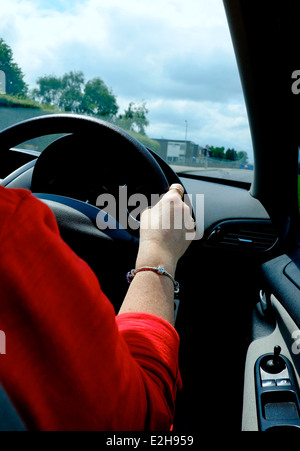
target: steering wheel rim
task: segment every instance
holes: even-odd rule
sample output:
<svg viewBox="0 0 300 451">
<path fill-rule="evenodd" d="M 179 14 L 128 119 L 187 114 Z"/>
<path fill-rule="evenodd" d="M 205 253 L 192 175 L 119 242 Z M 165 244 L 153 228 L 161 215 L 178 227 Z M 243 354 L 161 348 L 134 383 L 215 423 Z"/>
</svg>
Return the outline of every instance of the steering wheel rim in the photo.
<svg viewBox="0 0 300 451">
<path fill-rule="evenodd" d="M 86 134 L 93 137 L 101 136 L 101 132 L 113 142 L 119 142 L 121 147 L 117 147 L 114 151 L 122 151 L 121 143 L 127 143 L 126 149 L 129 151 L 129 162 L 134 161 L 136 155 L 151 171 L 153 183 L 153 188 L 158 194 L 162 194 L 168 190 L 169 184 L 167 179 L 162 169 L 155 159 L 146 148 L 133 137 L 119 128 L 102 120 L 83 116 L 59 114 L 60 115 L 48 115 L 27 120 L 0 132 L 0 156 L 19 144 L 38 137 L 55 134 L 66 134 L 82 135 Z M 127 240 L 124 229 L 120 230 L 117 228 L 110 237 L 110 241 L 104 240 L 104 246 L 110 246 L 110 243 L 117 243 L 116 247 L 123 249 L 122 253 L 124 261 L 133 261 L 136 256 L 138 242 L 129 231 L 129 236 Z M 115 308 L 122 299 L 123 292 L 116 295 L 109 293 L 109 288 L 112 284 L 116 285 L 115 281 L 109 283 L 106 273 L 103 277 L 104 284 L 108 287 L 107 293 Z M 39 168 L 39 165 L 46 148 L 37 161 L 33 172 L 32 183 L 32 191 L 38 194 L 46 192 L 39 190 L 36 181 Z M 73 209 L 75 219 L 76 217 L 76 210 L 87 217 L 94 223 L 93 219 L 83 208 L 85 204 L 82 202 L 73 203 L 68 206 Z M 62 197 L 61 202 L 57 196 L 54 201 L 63 204 L 67 199 Z M 119 276 L 123 275 L 125 268 L 123 263 L 122 271 L 120 268 Z M 105 271 L 106 266 L 104 263 L 98 272 Z M 101 273 L 100 275 L 95 271 L 102 286 Z M 106 247 L 106 253 L 111 253 L 110 248 Z M 75 252 L 86 261 L 75 248 Z M 116 267 L 119 264 L 112 258 Z M 42 201 L 44 196 L 37 195 Z M 65 239 L 70 246 L 74 249 L 72 245 Z M 125 267 L 127 271 L 132 268 Z M 121 289 L 124 292 L 125 286 Z M 116 154 L 113 159 L 117 159 Z M 92 231 L 93 223 L 90 229 Z M 94 269 L 92 264 L 89 265 Z"/>
<path fill-rule="evenodd" d="M 82 135 L 86 134 L 97 135 L 102 132 L 109 139 L 117 136 L 120 142 L 129 142 L 131 146 L 126 149 L 131 149 L 132 154 L 127 157 L 134 160 L 135 152 L 151 169 L 154 183 L 161 193 L 166 192 L 168 188 L 168 182 L 166 177 L 156 160 L 146 148 L 136 139 L 125 131 L 114 125 L 99 119 L 80 115 L 54 114 L 34 118 L 21 122 L 6 129 L 0 132 L 0 152 L 4 153 L 22 143 L 32 139 L 47 135 L 68 133 L 77 135 L 78 134 Z M 121 151 L 121 148 L 116 148 L 113 152 Z M 114 158 L 119 157 L 116 154 Z"/>
</svg>

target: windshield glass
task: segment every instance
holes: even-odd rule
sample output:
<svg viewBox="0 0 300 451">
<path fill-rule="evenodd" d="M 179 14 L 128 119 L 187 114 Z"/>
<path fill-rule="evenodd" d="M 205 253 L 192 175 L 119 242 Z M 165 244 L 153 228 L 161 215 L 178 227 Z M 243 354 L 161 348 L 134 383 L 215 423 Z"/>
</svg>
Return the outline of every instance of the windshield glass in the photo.
<svg viewBox="0 0 300 451">
<path fill-rule="evenodd" d="M 222 0 L 126 0 L 32 0 L 2 0 L 0 46 L 0 130 L 12 124 L 34 116 L 63 112 L 96 116 L 114 123 L 133 134 L 144 144 L 156 152 L 177 171 L 213 177 L 252 182 L 253 155 L 247 115 L 231 40 Z M 26 150 L 42 151 L 48 141 L 26 142 Z"/>
</svg>

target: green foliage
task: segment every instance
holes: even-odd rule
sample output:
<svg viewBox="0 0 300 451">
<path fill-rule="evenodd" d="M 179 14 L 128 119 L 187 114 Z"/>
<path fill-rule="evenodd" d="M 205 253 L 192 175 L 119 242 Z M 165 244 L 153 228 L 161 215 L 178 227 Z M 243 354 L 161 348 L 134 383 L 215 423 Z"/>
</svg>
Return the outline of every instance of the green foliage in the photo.
<svg viewBox="0 0 300 451">
<path fill-rule="evenodd" d="M 233 149 L 227 149 L 226 153 L 225 154 L 225 159 L 229 160 L 230 161 L 236 161 L 237 159 L 237 152 Z"/>
<path fill-rule="evenodd" d="M 136 132 L 140 136 L 146 136 L 145 128 L 150 124 L 147 116 L 149 112 L 145 103 L 136 106 L 132 101 L 122 115 L 117 116 L 119 109 L 116 98 L 111 89 L 109 89 L 101 78 L 97 77 L 86 82 L 83 72 L 69 72 L 60 77 L 53 75 L 48 75 L 41 77 L 37 80 L 37 87 L 28 96 L 28 87 L 24 81 L 24 76 L 21 70 L 13 60 L 13 53 L 11 48 L 5 43 L 3 39 L 0 39 L 0 69 L 6 74 L 6 87 L 7 95 L 0 97 L 0 106 L 47 109 L 72 113 L 85 114 L 100 117 L 112 122 L 124 129 L 132 133 Z"/>
<path fill-rule="evenodd" d="M 160 143 L 150 138 L 145 135 L 139 134 L 133 131 L 126 131 L 140 142 L 146 147 L 150 148 L 150 149 L 158 154 L 162 153 L 161 152 L 161 148 Z"/>
<path fill-rule="evenodd" d="M 213 158 L 220 159 L 224 159 L 230 161 L 237 161 L 242 164 L 247 164 L 248 162 L 248 155 L 246 152 L 242 151 L 238 152 L 234 149 L 227 149 L 225 153 L 225 147 L 215 147 L 211 146 L 210 149 L 210 156 Z"/>
<path fill-rule="evenodd" d="M 57 107 L 67 112 L 74 113 L 82 113 L 82 106 L 83 96 L 82 91 L 84 86 L 85 80 L 84 74 L 81 72 L 71 72 L 66 74 L 59 80 L 61 85 L 58 91 L 59 95 L 59 101 Z"/>
<path fill-rule="evenodd" d="M 210 149 L 210 156 L 213 158 L 224 159 L 225 157 L 225 153 L 224 155 L 225 149 L 224 147 L 215 147 L 211 146 Z"/>
<path fill-rule="evenodd" d="M 47 77 L 39 78 L 37 82 L 40 88 L 33 90 L 32 95 L 32 99 L 40 104 L 44 104 L 52 106 L 59 104 L 59 94 L 61 87 L 61 80 L 60 80 L 53 76 L 45 76 Z"/>
<path fill-rule="evenodd" d="M 142 103 L 141 105 L 137 105 L 133 102 L 131 102 L 128 108 L 123 115 L 119 115 L 116 120 L 116 124 L 122 128 L 131 131 L 136 132 L 141 135 L 146 135 L 145 129 L 149 124 L 147 117 L 148 112 L 149 113 L 148 109 L 146 107 L 146 103 Z"/>
<path fill-rule="evenodd" d="M 5 73 L 6 77 L 6 94 L 11 95 L 18 96 L 22 98 L 26 98 L 28 91 L 28 87 L 24 81 L 24 76 L 19 66 L 14 62 L 12 49 L 8 46 L 2 38 L 0 38 L 0 69 Z"/>
<path fill-rule="evenodd" d="M 103 118 L 128 131 L 137 133 L 141 136 L 146 136 L 146 127 L 150 124 L 147 115 L 149 112 L 145 103 L 138 105 L 132 101 L 122 115 L 117 116 L 119 108 L 117 102 L 117 98 L 113 93 L 106 85 L 102 79 L 98 77 L 86 82 L 83 72 L 70 72 L 60 78 L 53 75 L 41 77 L 37 81 L 38 87 L 32 91 L 32 99 L 37 102 L 55 107 L 62 111 L 73 113 L 84 114 Z"/>
<path fill-rule="evenodd" d="M 95 78 L 85 83 L 85 78 L 83 72 L 69 72 L 60 78 L 53 75 L 39 78 L 37 81 L 38 88 L 32 92 L 32 98 L 38 102 L 51 105 L 63 111 L 74 113 L 85 114 L 107 118 L 114 116 L 118 111 L 117 101 L 114 95 L 100 78 Z"/>
<path fill-rule="evenodd" d="M 57 77 L 53 75 L 41 77 L 37 81 L 38 88 L 32 91 L 31 95 L 34 100 L 42 104 L 49 105 L 63 111 L 78 113 L 79 111 L 79 106 L 82 100 L 82 87 L 84 83 L 84 75 L 80 72 L 71 72 L 61 77 Z"/>
<path fill-rule="evenodd" d="M 37 109 L 43 109 L 43 106 L 33 101 L 27 99 L 23 99 L 15 96 L 9 95 L 0 95 L 0 107 L 11 108 L 16 108 Z"/>
<path fill-rule="evenodd" d="M 96 78 L 87 82 L 85 87 L 82 104 L 82 112 L 86 114 L 104 117 L 112 117 L 116 115 L 118 111 L 118 107 L 116 98 L 113 94 L 104 83 L 101 78 Z"/>
</svg>

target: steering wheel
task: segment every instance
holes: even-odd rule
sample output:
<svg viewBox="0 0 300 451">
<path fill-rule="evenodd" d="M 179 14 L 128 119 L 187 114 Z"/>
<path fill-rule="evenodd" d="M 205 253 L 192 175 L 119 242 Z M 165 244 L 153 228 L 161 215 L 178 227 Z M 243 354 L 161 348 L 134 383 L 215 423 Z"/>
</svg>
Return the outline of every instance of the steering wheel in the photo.
<svg viewBox="0 0 300 451">
<path fill-rule="evenodd" d="M 97 207 L 97 197 L 102 194 L 115 195 L 122 188 L 127 190 L 127 195 L 140 193 L 149 198 L 151 194 L 164 194 L 172 182 L 180 182 L 177 176 L 167 179 L 164 172 L 152 154 L 136 139 L 118 127 L 98 119 L 74 115 L 48 115 L 24 121 L 0 132 L 0 148 L 3 155 L 15 146 L 32 139 L 46 135 L 59 134 L 67 134 L 46 148 L 32 165 L 33 169 L 29 189 L 52 209 L 55 215 L 63 238 L 79 256 L 83 258 L 92 268 L 96 274 L 104 291 L 117 309 L 121 303 L 127 288 L 125 273 L 134 266 L 138 245 L 138 234 L 120 225 L 117 218 L 111 217 Z M 10 188 L 10 177 L 1 184 Z M 29 171 L 28 166 L 25 166 L 23 172 Z M 99 229 L 99 220 L 104 226 Z M 105 229 L 106 224 L 112 225 Z M 22 168 L 17 174 L 22 174 Z"/>
</svg>

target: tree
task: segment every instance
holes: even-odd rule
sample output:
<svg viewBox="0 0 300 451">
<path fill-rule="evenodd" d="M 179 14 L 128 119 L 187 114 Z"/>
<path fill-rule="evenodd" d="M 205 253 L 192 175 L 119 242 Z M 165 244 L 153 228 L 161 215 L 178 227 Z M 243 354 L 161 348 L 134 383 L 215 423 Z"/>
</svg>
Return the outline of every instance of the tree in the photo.
<svg viewBox="0 0 300 451">
<path fill-rule="evenodd" d="M 225 149 L 224 147 L 212 147 L 214 146 L 210 147 L 210 154 L 212 158 L 222 159 L 226 158 L 225 157 L 224 153 Z"/>
<path fill-rule="evenodd" d="M 64 75 L 61 80 L 61 92 L 59 102 L 59 108 L 67 112 L 77 113 L 81 113 L 82 109 L 83 95 L 83 91 L 85 82 L 85 78 L 83 72 L 71 72 Z"/>
<path fill-rule="evenodd" d="M 57 106 L 59 105 L 62 89 L 62 80 L 58 78 L 54 76 L 48 76 L 42 77 L 37 80 L 38 88 L 33 90 L 32 93 L 33 100 L 34 100 L 41 104 L 45 104 L 53 106 Z"/>
<path fill-rule="evenodd" d="M 83 95 L 82 93 L 85 81 L 83 72 L 70 72 L 60 78 L 53 75 L 42 77 L 37 80 L 38 89 L 33 90 L 32 95 L 33 99 L 39 103 L 53 106 L 65 111 L 77 113 L 80 112 Z"/>
<path fill-rule="evenodd" d="M 119 107 L 118 107 L 116 98 L 112 92 L 106 85 L 101 78 L 95 78 L 88 82 L 85 87 L 81 107 L 82 112 L 88 114 L 109 118 L 113 117 L 117 114 Z"/>
<path fill-rule="evenodd" d="M 225 148 L 223 147 L 216 147 L 210 146 L 212 147 L 206 146 L 209 147 L 210 155 L 212 158 L 223 159 L 230 161 L 239 161 L 240 163 L 245 165 L 248 164 L 248 156 L 247 152 L 243 151 L 238 152 L 234 149 L 232 149 L 228 148 L 225 153 Z"/>
<path fill-rule="evenodd" d="M 0 69 L 5 73 L 6 77 L 6 93 L 10 95 L 20 96 L 18 97 L 26 98 L 28 91 L 28 87 L 24 80 L 24 76 L 19 66 L 14 62 L 13 57 L 13 53 L 12 49 L 8 46 L 2 38 L 0 38 Z"/>
<path fill-rule="evenodd" d="M 227 149 L 226 153 L 225 154 L 225 158 L 230 161 L 236 161 L 237 159 L 237 152 L 233 149 Z"/>
<path fill-rule="evenodd" d="M 147 116 L 149 112 L 145 102 L 141 104 L 130 103 L 124 114 L 117 116 L 119 108 L 117 102 L 117 98 L 104 82 L 101 78 L 97 77 L 85 83 L 85 78 L 83 72 L 70 72 L 61 77 L 57 77 L 53 75 L 41 77 L 37 81 L 37 88 L 32 91 L 32 99 L 40 104 L 49 105 L 63 111 L 74 113 L 80 113 L 104 118 L 109 121 L 130 132 L 134 132 L 146 136 L 146 127 L 150 124 Z"/>
<path fill-rule="evenodd" d="M 142 103 L 141 105 L 136 105 L 133 101 L 129 105 L 127 110 L 125 110 L 123 115 L 119 115 L 117 119 L 117 125 L 127 130 L 131 131 L 136 132 L 142 135 L 146 135 L 145 128 L 149 125 L 149 121 L 147 115 L 149 112 L 146 106 L 146 103 Z"/>
<path fill-rule="evenodd" d="M 116 98 L 112 92 L 105 84 L 101 78 L 95 78 L 85 83 L 85 78 L 83 72 L 69 72 L 62 77 L 48 76 L 42 77 L 37 80 L 38 88 L 33 91 L 32 95 L 34 100 L 42 104 L 48 104 L 66 112 L 77 113 L 81 113 L 108 118 L 111 118 L 116 115 L 118 111 L 118 107 Z"/>
</svg>

